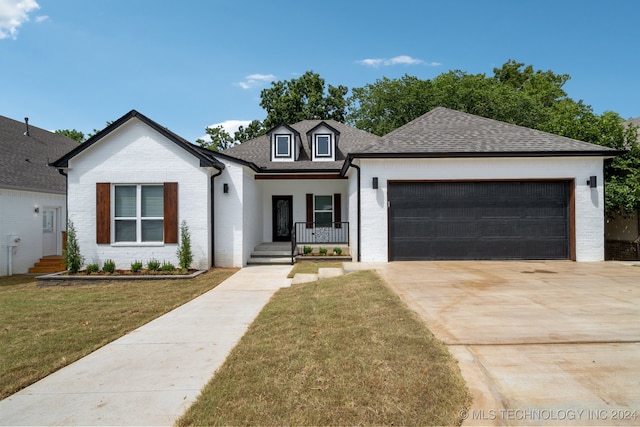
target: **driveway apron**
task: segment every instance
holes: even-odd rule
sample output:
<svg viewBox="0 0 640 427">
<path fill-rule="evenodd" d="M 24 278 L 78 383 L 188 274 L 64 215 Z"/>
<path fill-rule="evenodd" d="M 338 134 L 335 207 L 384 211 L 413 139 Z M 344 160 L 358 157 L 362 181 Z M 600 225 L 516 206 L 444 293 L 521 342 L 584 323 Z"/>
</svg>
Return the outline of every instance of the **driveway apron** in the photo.
<svg viewBox="0 0 640 427">
<path fill-rule="evenodd" d="M 291 266 L 256 266 L 242 269 L 212 290 L 109 344 L 0 402 L 0 425 L 172 425 L 194 401 L 264 306 L 278 289 L 289 286 L 291 281 L 287 276 Z"/>
<path fill-rule="evenodd" d="M 640 425 L 640 268 L 621 263 L 529 262 L 399 262 L 372 265 L 391 287 L 425 322 L 434 335 L 445 343 L 458 361 L 463 375 L 474 397 L 473 408 L 461 414 L 467 425 Z"/>
</svg>

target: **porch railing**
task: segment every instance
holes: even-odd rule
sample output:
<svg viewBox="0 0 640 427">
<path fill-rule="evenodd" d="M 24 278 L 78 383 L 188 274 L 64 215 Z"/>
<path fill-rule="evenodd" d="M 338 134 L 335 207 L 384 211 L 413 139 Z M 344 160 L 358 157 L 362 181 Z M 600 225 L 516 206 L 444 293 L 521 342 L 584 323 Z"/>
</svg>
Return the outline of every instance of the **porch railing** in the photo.
<svg viewBox="0 0 640 427">
<path fill-rule="evenodd" d="M 295 251 L 298 244 L 344 244 L 349 245 L 349 222 L 316 223 L 314 222 L 297 222 L 292 226 L 291 239 L 291 243 L 292 265 L 294 261 Z"/>
</svg>

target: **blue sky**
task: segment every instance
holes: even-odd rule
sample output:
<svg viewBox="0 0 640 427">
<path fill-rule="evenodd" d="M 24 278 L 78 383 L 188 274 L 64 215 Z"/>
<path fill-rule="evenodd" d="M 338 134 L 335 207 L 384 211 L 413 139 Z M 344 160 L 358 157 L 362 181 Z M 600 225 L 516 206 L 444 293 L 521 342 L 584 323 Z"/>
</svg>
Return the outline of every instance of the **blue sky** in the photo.
<svg viewBox="0 0 640 427">
<path fill-rule="evenodd" d="M 489 75 L 509 59 L 572 76 L 565 89 L 570 97 L 592 105 L 597 114 L 612 109 L 626 119 L 640 116 L 640 29 L 640 0 L 459 0 L 455 1 L 401 0 L 382 2 L 351 0 L 313 2 L 305 0 L 240 1 L 196 0 L 169 1 L 151 0 L 0 0 L 0 114 L 20 121 L 28 115 L 31 124 L 47 129 L 76 129 L 88 133 L 135 109 L 191 141 L 204 135 L 206 126 L 234 120 L 263 120 L 266 114 L 259 105 L 259 92 L 273 81 L 293 79 L 311 69 L 331 84 L 358 88 L 384 77 L 397 78 L 407 74 L 427 79 L 454 69 Z"/>
</svg>

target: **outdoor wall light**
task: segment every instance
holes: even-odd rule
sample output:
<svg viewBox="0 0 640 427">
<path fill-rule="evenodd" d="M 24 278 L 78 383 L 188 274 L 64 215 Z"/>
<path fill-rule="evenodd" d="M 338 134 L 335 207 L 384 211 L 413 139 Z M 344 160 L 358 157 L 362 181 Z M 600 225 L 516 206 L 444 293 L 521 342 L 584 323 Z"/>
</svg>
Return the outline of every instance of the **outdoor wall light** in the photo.
<svg viewBox="0 0 640 427">
<path fill-rule="evenodd" d="M 373 189 L 378 189 L 378 177 L 373 177 L 372 185 Z"/>
<path fill-rule="evenodd" d="M 588 184 L 590 188 L 597 188 L 597 176 L 590 176 L 590 178 L 591 179 L 587 180 L 587 186 Z"/>
<path fill-rule="evenodd" d="M 228 192 L 229 194 L 229 187 L 228 183 L 223 183 L 223 193 L 227 194 Z"/>
<path fill-rule="evenodd" d="M 34 207 L 34 212 L 37 213 L 39 213 L 39 207 L 37 206 Z"/>
</svg>

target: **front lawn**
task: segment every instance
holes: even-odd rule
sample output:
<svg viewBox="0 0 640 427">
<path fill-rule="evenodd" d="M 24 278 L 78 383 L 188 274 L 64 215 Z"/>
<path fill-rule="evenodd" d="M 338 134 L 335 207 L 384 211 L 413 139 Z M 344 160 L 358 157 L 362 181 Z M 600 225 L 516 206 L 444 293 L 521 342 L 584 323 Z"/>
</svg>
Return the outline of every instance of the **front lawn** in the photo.
<svg viewBox="0 0 640 427">
<path fill-rule="evenodd" d="M 257 318 L 195 403 L 178 422 L 180 426 L 197 425 L 460 425 L 459 412 L 470 405 L 471 398 L 455 361 L 441 342 L 434 338 L 414 313 L 410 311 L 376 274 L 370 271 L 363 271 L 331 279 L 297 285 L 278 291 Z"/>
<path fill-rule="evenodd" d="M 324 261 L 320 262 L 304 261 L 298 261 L 293 267 L 291 271 L 287 277 L 292 279 L 297 273 L 310 274 L 318 274 L 318 268 L 342 268 L 344 263 L 340 262 Z"/>
<path fill-rule="evenodd" d="M 127 333 L 215 287 L 237 270 L 234 269 L 215 269 L 190 280 L 127 281 L 110 284 L 36 287 L 35 277 L 26 275 L 0 278 L 0 400 Z"/>
</svg>

